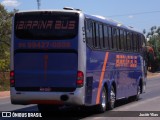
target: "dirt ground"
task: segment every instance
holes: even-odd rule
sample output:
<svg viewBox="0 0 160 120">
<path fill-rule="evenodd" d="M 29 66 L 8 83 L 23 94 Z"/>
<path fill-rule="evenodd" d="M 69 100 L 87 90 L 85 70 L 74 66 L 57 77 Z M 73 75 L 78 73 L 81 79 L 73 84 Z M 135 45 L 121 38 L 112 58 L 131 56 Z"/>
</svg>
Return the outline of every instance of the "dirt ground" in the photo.
<svg viewBox="0 0 160 120">
<path fill-rule="evenodd" d="M 10 91 L 1 91 L 0 94 L 0 98 L 6 97 L 10 96 Z"/>
</svg>

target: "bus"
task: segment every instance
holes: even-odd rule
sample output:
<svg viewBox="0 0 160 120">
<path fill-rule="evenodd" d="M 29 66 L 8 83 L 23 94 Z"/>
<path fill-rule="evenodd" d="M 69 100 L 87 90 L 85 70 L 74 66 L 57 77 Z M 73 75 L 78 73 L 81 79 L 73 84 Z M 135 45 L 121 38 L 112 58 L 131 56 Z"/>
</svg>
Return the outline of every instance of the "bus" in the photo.
<svg viewBox="0 0 160 120">
<path fill-rule="evenodd" d="M 138 99 L 141 93 L 144 93 L 146 84 L 146 71 L 145 66 L 144 51 L 143 49 L 146 43 L 143 34 L 132 28 L 124 25 L 111 19 L 96 15 L 91 15 L 83 13 L 80 9 L 65 8 L 62 10 L 49 10 L 27 11 L 23 11 L 15 13 L 13 20 L 11 48 L 11 63 L 10 80 L 11 102 L 13 104 L 20 104 L 24 105 L 31 104 L 37 104 L 39 111 L 44 111 L 50 109 L 56 109 L 64 105 L 87 106 L 94 106 L 98 111 L 103 112 L 107 109 L 113 109 L 117 100 L 124 98 L 131 98 Z"/>
</svg>

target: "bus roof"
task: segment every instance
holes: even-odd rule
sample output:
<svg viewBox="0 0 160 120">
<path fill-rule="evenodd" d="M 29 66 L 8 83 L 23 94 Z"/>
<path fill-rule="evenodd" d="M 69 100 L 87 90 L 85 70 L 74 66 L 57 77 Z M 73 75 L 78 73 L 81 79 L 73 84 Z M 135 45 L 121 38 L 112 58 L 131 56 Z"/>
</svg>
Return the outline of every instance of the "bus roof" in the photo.
<svg viewBox="0 0 160 120">
<path fill-rule="evenodd" d="M 65 9 L 65 8 L 62 10 L 55 10 L 51 9 L 45 10 L 35 10 L 21 11 L 16 13 L 34 12 L 42 12 L 46 11 L 47 13 L 47 11 L 54 12 L 68 12 L 81 13 L 85 15 L 85 17 L 90 19 L 95 20 L 100 22 L 105 23 L 109 25 L 111 25 L 119 28 L 126 29 L 127 30 L 136 32 L 141 34 L 143 34 L 134 28 L 129 26 L 126 26 L 119 22 L 112 19 L 97 15 L 90 15 L 82 12 L 81 10 L 77 9 L 70 9 L 72 8 L 67 9 L 69 8 Z"/>
<path fill-rule="evenodd" d="M 77 13 L 81 13 L 81 11 L 75 10 L 64 10 L 50 9 L 43 9 L 45 10 L 41 9 L 43 10 L 30 10 L 20 11 L 16 12 L 19 13 L 32 12 L 70 12 Z"/>
<path fill-rule="evenodd" d="M 142 34 L 141 32 L 130 26 L 127 26 L 119 22 L 112 19 L 97 15 L 93 15 L 85 14 L 85 17 L 89 19 L 95 20 L 100 22 L 105 23 L 109 25 L 111 25 L 119 28 L 126 29 L 127 30 L 136 32 Z"/>
</svg>

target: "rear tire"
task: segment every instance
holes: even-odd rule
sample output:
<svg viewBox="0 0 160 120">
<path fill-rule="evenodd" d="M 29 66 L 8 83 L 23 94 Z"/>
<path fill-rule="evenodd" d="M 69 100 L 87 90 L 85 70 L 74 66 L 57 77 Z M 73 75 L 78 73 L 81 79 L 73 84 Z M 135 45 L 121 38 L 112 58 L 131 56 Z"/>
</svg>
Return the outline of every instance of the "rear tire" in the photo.
<svg viewBox="0 0 160 120">
<path fill-rule="evenodd" d="M 137 102 L 140 98 L 141 90 L 140 84 L 137 89 L 137 96 L 136 94 L 135 99 Z"/>
<path fill-rule="evenodd" d="M 133 96 L 129 97 L 128 101 L 129 99 L 129 102 L 135 101 L 138 101 L 140 99 L 141 89 L 140 84 L 137 89 L 137 94 Z"/>
<path fill-rule="evenodd" d="M 112 85 L 111 89 L 110 94 L 109 93 L 110 97 L 108 101 L 108 105 L 107 109 L 110 110 L 112 110 L 115 106 L 116 99 L 116 95 L 114 87 Z"/>
<path fill-rule="evenodd" d="M 102 113 L 106 111 L 107 101 L 106 91 L 105 87 L 103 87 L 100 100 L 100 104 L 95 106 L 97 112 L 98 111 L 100 113 Z"/>
</svg>

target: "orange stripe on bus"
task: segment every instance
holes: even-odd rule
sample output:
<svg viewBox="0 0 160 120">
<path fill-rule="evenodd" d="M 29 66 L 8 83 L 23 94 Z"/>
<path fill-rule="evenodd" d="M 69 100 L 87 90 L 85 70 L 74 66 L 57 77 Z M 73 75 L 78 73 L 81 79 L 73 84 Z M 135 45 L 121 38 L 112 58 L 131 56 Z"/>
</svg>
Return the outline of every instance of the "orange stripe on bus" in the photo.
<svg viewBox="0 0 160 120">
<path fill-rule="evenodd" d="M 96 103 L 97 104 L 101 103 L 100 102 L 100 94 L 101 90 L 102 82 L 104 78 L 105 70 L 106 72 L 106 67 L 108 60 L 108 55 L 109 53 L 107 51 L 106 53 L 103 65 L 100 78 L 99 83 L 97 94 Z"/>
</svg>

